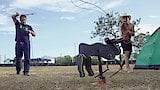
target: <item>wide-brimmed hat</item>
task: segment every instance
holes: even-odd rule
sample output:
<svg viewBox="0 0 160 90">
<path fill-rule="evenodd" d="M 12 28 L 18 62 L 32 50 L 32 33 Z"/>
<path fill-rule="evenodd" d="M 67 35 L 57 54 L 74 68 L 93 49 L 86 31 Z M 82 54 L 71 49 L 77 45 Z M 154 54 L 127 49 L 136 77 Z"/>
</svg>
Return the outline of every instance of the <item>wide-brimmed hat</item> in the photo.
<svg viewBox="0 0 160 90">
<path fill-rule="evenodd" d="M 130 21 L 131 19 L 131 15 L 129 15 L 126 13 L 125 13 L 121 16 L 120 17 L 120 21 L 123 22 L 123 17 L 128 17 Z"/>
</svg>

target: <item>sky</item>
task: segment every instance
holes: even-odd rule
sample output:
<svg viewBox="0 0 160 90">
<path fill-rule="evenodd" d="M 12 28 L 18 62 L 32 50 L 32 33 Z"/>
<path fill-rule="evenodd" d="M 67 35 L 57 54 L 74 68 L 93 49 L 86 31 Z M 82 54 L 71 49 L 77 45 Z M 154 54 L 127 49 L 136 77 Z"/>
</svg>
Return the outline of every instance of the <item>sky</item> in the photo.
<svg viewBox="0 0 160 90">
<path fill-rule="evenodd" d="M 85 8 L 91 9 L 93 10 L 87 10 L 76 7 L 71 3 L 71 0 L 0 0 L 0 59 L 1 61 L 6 58 L 11 58 L 11 59 L 15 57 L 15 27 L 13 22 L 11 18 L 11 15 L 17 12 L 21 14 L 25 14 L 34 13 L 34 15 L 27 16 L 27 23 L 32 26 L 33 30 L 36 32 L 37 36 L 31 38 L 31 57 L 36 58 L 46 56 L 50 56 L 55 57 L 68 55 L 75 56 L 78 52 L 78 47 L 79 43 L 86 43 L 90 44 L 92 43 L 99 42 L 98 38 L 91 39 L 91 31 L 94 31 L 95 25 L 94 21 L 96 21 L 99 17 L 103 15 L 100 10 L 92 5 L 82 3 L 80 0 L 72 0 L 75 4 Z M 139 31 L 144 33 L 148 31 L 152 33 L 159 27 L 160 19 L 160 14 L 159 10 L 160 6 L 159 7 L 160 0 L 138 0 L 140 1 L 134 0 L 83 0 L 93 3 L 97 5 L 107 12 L 113 11 L 118 12 L 122 15 L 123 13 L 127 13 L 131 15 L 133 20 L 141 17 L 141 22 L 138 26 L 142 29 Z"/>
</svg>

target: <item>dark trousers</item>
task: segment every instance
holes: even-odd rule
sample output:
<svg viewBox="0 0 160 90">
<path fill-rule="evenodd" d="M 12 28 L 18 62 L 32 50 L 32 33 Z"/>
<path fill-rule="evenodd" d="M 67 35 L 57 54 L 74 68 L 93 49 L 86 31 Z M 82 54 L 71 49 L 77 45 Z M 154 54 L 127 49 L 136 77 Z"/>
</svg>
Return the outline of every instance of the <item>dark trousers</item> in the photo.
<svg viewBox="0 0 160 90">
<path fill-rule="evenodd" d="M 22 64 L 21 66 L 22 62 L 22 57 L 24 54 L 24 69 L 23 73 L 26 74 L 24 73 L 29 73 L 30 63 L 30 44 L 28 43 L 21 42 L 17 42 L 16 45 L 15 49 L 16 55 L 16 68 L 17 72 L 20 72 L 21 70 Z"/>
</svg>

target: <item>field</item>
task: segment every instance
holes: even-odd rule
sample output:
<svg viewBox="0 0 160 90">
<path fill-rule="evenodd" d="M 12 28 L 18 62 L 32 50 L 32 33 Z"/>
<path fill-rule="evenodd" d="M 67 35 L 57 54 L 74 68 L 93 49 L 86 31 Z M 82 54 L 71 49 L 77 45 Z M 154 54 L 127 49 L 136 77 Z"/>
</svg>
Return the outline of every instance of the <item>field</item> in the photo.
<svg viewBox="0 0 160 90">
<path fill-rule="evenodd" d="M 90 77 L 86 75 L 86 77 L 82 78 L 79 77 L 76 66 L 43 66 L 45 67 L 39 66 L 35 67 L 31 67 L 30 74 L 30 76 L 23 76 L 23 74 L 17 75 L 15 73 L 15 67 L 0 67 L 0 90 L 160 90 L 160 70 L 134 70 L 134 72 L 130 73 L 128 73 L 123 70 L 121 71 L 117 74 L 110 78 L 109 76 L 111 75 L 118 70 L 119 67 L 114 65 L 110 65 L 110 70 L 103 75 L 106 77 L 106 84 L 97 84 L 98 78 Z M 96 75 L 98 74 L 98 66 L 93 66 L 93 69 Z M 105 66 L 102 67 L 105 68 Z"/>
</svg>

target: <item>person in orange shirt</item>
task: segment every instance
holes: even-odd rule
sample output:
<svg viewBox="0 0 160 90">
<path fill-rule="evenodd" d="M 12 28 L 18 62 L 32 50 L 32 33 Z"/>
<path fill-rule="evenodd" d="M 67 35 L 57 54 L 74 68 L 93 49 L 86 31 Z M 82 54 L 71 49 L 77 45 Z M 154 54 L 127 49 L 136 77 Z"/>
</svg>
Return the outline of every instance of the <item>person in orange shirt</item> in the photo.
<svg viewBox="0 0 160 90">
<path fill-rule="evenodd" d="M 120 20 L 122 24 L 121 27 L 120 31 L 121 29 L 122 38 L 121 46 L 122 46 L 124 54 L 124 58 L 127 71 L 128 72 L 132 72 L 134 71 L 130 68 L 129 63 L 129 59 L 131 55 L 132 49 L 131 35 L 132 36 L 134 36 L 135 32 L 134 30 L 134 26 L 131 22 L 130 24 L 131 16 L 129 15 L 125 14 L 122 16 L 120 16 Z"/>
</svg>

